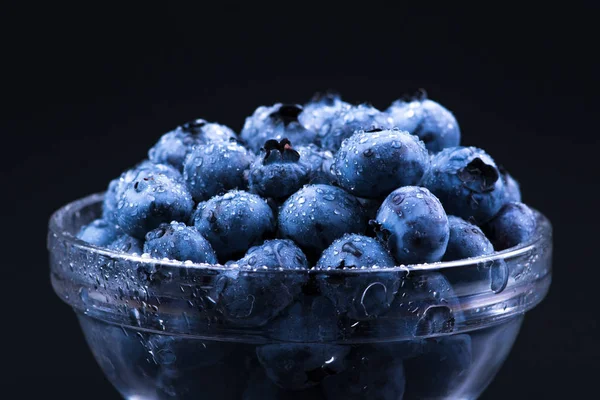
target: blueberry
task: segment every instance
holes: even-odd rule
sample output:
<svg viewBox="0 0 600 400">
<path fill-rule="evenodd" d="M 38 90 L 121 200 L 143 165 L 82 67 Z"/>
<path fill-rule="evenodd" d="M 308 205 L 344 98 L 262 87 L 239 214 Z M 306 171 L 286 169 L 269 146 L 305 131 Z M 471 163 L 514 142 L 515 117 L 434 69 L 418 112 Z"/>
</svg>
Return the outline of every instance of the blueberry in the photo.
<svg viewBox="0 0 600 400">
<path fill-rule="evenodd" d="M 472 354 L 471 337 L 467 334 L 456 335 L 430 339 L 426 339 L 424 354 L 404 362 L 407 384 L 405 397 L 419 399 L 433 399 L 460 398 L 459 393 L 455 393 L 468 378 L 472 362 Z"/>
<path fill-rule="evenodd" d="M 458 217 L 452 216 L 448 216 L 450 235 L 446 251 L 443 258 L 444 261 L 451 261 L 491 254 L 495 251 L 492 244 L 488 239 L 480 228 Z"/>
<path fill-rule="evenodd" d="M 300 155 L 296 150 L 292 149 L 291 144 L 288 139 L 284 139 L 279 142 L 275 140 L 268 140 L 264 145 L 260 155 L 252 165 L 249 172 L 249 187 L 251 191 L 264 197 L 273 198 L 285 198 L 295 192 L 308 182 L 309 176 L 309 170 L 304 164 L 300 162 Z"/>
<path fill-rule="evenodd" d="M 309 182 L 312 184 L 332 184 L 335 180 L 335 175 L 332 173 L 331 168 L 333 161 L 333 155 L 331 151 L 319 149 L 314 143 L 309 145 L 297 147 L 296 150 L 300 155 L 300 163 L 306 166 L 309 172 Z"/>
<path fill-rule="evenodd" d="M 163 223 L 157 228 L 147 233 L 145 237 L 144 252 L 149 254 L 154 258 L 160 259 L 164 258 L 182 261 L 191 261 L 195 263 L 201 263 L 216 264 L 217 260 L 216 256 L 209 242 L 193 227 L 189 227 L 180 222 L 173 221 L 169 224 Z"/>
<path fill-rule="evenodd" d="M 522 197 L 519 183 L 508 173 L 508 171 L 501 166 L 498 166 L 505 188 L 506 202 L 522 202 Z"/>
<path fill-rule="evenodd" d="M 144 237 L 147 232 L 158 227 L 161 223 L 176 220 L 187 220 L 191 214 L 194 206 L 192 198 L 184 184 L 160 173 L 144 173 L 140 172 L 133 181 L 125 184 L 120 195 L 116 212 L 117 220 L 120 227 L 129 235 L 140 239 Z"/>
<path fill-rule="evenodd" d="M 115 240 L 118 234 L 118 230 L 116 226 L 102 219 L 96 219 L 89 224 L 82 227 L 77 234 L 76 237 L 90 244 L 102 247 L 102 246 L 106 246 Z"/>
<path fill-rule="evenodd" d="M 316 137 L 315 131 L 306 128 L 297 120 L 302 111 L 302 107 L 298 105 L 278 103 L 270 107 L 262 106 L 256 109 L 252 116 L 248 117 L 241 132 L 241 136 L 251 150 L 255 152 L 259 152 L 265 142 L 270 139 L 279 140 L 286 138 L 297 146 L 313 143 Z"/>
<path fill-rule="evenodd" d="M 429 168 L 430 160 L 428 151 L 417 137 L 398 130 L 380 130 L 358 132 L 343 141 L 339 150 L 334 157 L 333 170 L 340 186 L 357 196 L 372 198 L 376 198 L 388 195 L 391 191 L 399 187 L 418 184 L 424 174 Z"/>
<path fill-rule="evenodd" d="M 325 149 L 330 150 L 334 152 L 338 150 L 343 140 L 351 136 L 357 131 L 361 130 L 382 129 L 389 129 L 393 127 L 392 119 L 386 114 L 367 104 L 361 104 L 347 109 L 342 109 L 328 120 L 322 127 L 320 132 L 321 136 L 321 146 Z"/>
<path fill-rule="evenodd" d="M 324 396 L 321 391 L 320 387 L 312 387 L 304 390 L 296 391 L 285 390 L 276 385 L 266 374 L 263 369 L 255 369 L 252 374 L 242 397 L 242 400 L 304 400 L 308 399 L 315 400 L 323 400 Z"/>
<path fill-rule="evenodd" d="M 243 146 L 235 142 L 218 142 L 196 146 L 187 156 L 183 165 L 183 176 L 195 201 L 204 201 L 222 192 L 232 189 L 242 189 L 246 187 L 245 177 L 244 173 L 249 167 L 254 158 Z"/>
<path fill-rule="evenodd" d="M 483 227 L 485 231 L 497 250 L 504 250 L 516 246 L 529 240 L 535 232 L 536 228 L 536 217 L 533 211 L 525 204 L 518 202 L 512 202 L 504 205 L 493 219 Z"/>
<path fill-rule="evenodd" d="M 365 345 L 360 345 L 353 350 L 348 362 L 348 366 L 344 372 L 327 377 L 323 381 L 323 389 L 328 400 L 357 399 L 372 400 L 399 400 L 403 398 L 406 386 L 406 381 L 402 359 L 396 358 L 391 354 L 381 350 L 375 346 Z"/>
<path fill-rule="evenodd" d="M 426 187 L 439 198 L 447 212 L 467 220 L 473 219 L 476 224 L 480 225 L 490 220 L 499 210 L 506 201 L 505 187 L 503 182 L 500 178 L 500 173 L 493 159 L 482 150 L 474 147 L 456 147 L 444 149 L 433 157 L 431 167 L 423 178 L 421 185 Z"/>
<path fill-rule="evenodd" d="M 366 220 L 361 206 L 356 198 L 342 189 L 332 186 L 319 184 L 315 185 L 307 185 L 289 197 L 281 207 L 278 220 L 279 232 L 282 237 L 293 239 L 310 257 L 314 257 L 345 233 L 364 233 L 366 226 Z"/>
<path fill-rule="evenodd" d="M 445 148 L 459 146 L 461 134 L 459 126 L 453 114 L 437 102 L 427 99 L 425 93 L 421 96 L 407 101 L 401 100 L 396 101 L 385 111 L 390 115 L 393 120 L 393 124 L 397 127 L 419 137 L 423 141 L 430 152 L 436 153 Z"/>
<path fill-rule="evenodd" d="M 316 93 L 311 100 L 311 101 L 305 104 L 302 111 L 298 117 L 299 121 L 308 129 L 319 132 L 325 122 L 339 112 L 351 108 L 351 104 L 342 101 L 339 94 L 332 92 L 326 92 L 324 93 Z"/>
<path fill-rule="evenodd" d="M 452 261 L 494 254 L 494 247 L 480 228 L 458 217 L 453 216 L 449 216 L 450 239 L 442 261 Z M 496 294 L 505 289 L 508 279 L 509 271 L 505 261 L 501 259 L 496 260 L 480 262 L 477 268 L 449 268 L 442 271 L 452 284 L 468 284 L 474 281 L 481 281 L 487 279 L 490 287 Z"/>
<path fill-rule="evenodd" d="M 340 345 L 309 343 L 287 343 L 285 344 L 270 344 L 257 347 L 256 351 L 258 359 L 265 370 L 267 376 L 279 387 L 289 390 L 300 390 L 316 386 L 329 376 L 338 374 L 346 368 L 346 357 L 350 350 L 349 346 Z"/>
<path fill-rule="evenodd" d="M 327 297 L 319 295 L 314 296 L 306 295 L 300 295 L 296 301 L 280 314 L 277 318 L 273 320 L 264 328 L 264 332 L 273 338 L 289 342 L 308 343 L 334 341 L 344 338 L 345 334 L 351 333 L 351 329 L 345 329 L 344 322 L 340 320 L 338 311 L 333 303 Z M 304 290 L 312 282 L 305 282 Z"/>
<path fill-rule="evenodd" d="M 252 247 L 242 259 L 233 264 L 239 267 L 225 274 L 218 280 L 216 300 L 218 310 L 224 315 L 225 319 L 238 326 L 262 326 L 275 317 L 293 302 L 300 292 L 307 276 L 300 271 L 308 269 L 308 262 L 305 255 L 291 240 L 282 239 L 266 240 L 262 245 Z M 301 270 L 296 272 L 285 273 L 284 270 Z"/>
<path fill-rule="evenodd" d="M 321 292 L 332 301 L 340 313 L 347 313 L 348 317 L 357 320 L 363 320 L 375 318 L 389 309 L 398 288 L 400 281 L 394 272 L 377 272 L 376 267 L 393 267 L 396 263 L 385 247 L 375 239 L 355 234 L 345 234 L 342 238 L 338 239 L 322 253 L 321 257 L 315 267 L 320 270 L 354 268 L 360 269 L 366 268 L 371 270 L 365 273 L 349 274 L 337 274 L 333 273 L 317 275 Z"/>
<path fill-rule="evenodd" d="M 205 202 L 199 203 L 193 217 L 194 225 L 198 230 L 211 244 L 219 259 L 223 263 L 243 254 L 250 247 L 264 240 L 275 229 L 275 219 L 272 211 L 266 201 L 256 195 L 241 191 L 231 191 L 223 195 L 216 196 Z"/>
<path fill-rule="evenodd" d="M 121 235 L 107 246 L 109 249 L 117 251 L 124 252 L 130 254 L 143 255 L 143 241 L 125 234 Z"/>
<path fill-rule="evenodd" d="M 432 263 L 440 260 L 444 254 L 449 238 L 448 219 L 440 201 L 426 188 L 411 186 L 405 186 L 390 193 L 381 206 L 377 214 L 376 220 L 371 222 L 375 229 L 377 235 L 388 247 L 398 263 L 406 264 L 425 263 Z"/>
<path fill-rule="evenodd" d="M 182 182 L 183 178 L 180 172 L 176 169 L 169 165 L 161 164 L 156 164 L 149 161 L 145 160 L 128 170 L 123 172 L 119 177 L 111 181 L 105 194 L 103 205 L 103 218 L 116 224 L 118 223 L 116 213 L 119 200 L 125 187 L 139 176 L 140 178 L 149 176 L 151 174 L 162 174 L 176 181 Z"/>
<path fill-rule="evenodd" d="M 214 123 L 209 123 L 202 119 L 198 119 L 186 123 L 163 135 L 155 145 L 149 150 L 148 155 L 150 160 L 156 163 L 169 164 L 181 171 L 185 158 L 194 146 L 214 142 L 219 142 L 235 140 L 236 136 L 234 132 L 226 126 Z"/>
<path fill-rule="evenodd" d="M 451 284 L 445 276 L 438 272 L 422 271 L 412 271 L 403 277 L 393 302 L 388 312 L 381 318 L 374 320 L 375 324 L 373 330 L 381 337 L 395 337 L 418 338 L 424 336 L 452 333 L 456 329 L 456 325 L 464 323 L 464 316 L 460 309 L 460 303 Z"/>
</svg>

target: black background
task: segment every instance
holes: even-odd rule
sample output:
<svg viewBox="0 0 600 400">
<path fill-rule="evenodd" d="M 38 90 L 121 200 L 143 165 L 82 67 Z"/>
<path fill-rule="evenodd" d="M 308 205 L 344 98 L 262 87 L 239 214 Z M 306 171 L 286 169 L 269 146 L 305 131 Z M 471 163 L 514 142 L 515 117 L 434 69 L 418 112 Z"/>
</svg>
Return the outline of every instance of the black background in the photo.
<svg viewBox="0 0 600 400">
<path fill-rule="evenodd" d="M 597 374 L 600 357 L 600 315 L 597 299 L 600 266 L 595 256 L 598 223 L 597 208 L 599 131 L 596 92 L 600 67 L 592 61 L 597 46 L 595 30 L 597 9 L 566 4 L 555 10 L 491 9 L 437 10 L 438 15 L 419 14 L 403 5 L 397 10 L 363 4 L 360 9 L 324 11 L 324 4 L 282 3 L 276 7 L 247 13 L 231 3 L 220 10 L 198 8 L 194 10 L 48 7 L 3 12 L 2 75 L 2 181 L 3 261 L 0 270 L 3 345 L 0 359 L 6 370 L 0 392 L 21 391 L 13 398 L 56 397 L 64 399 L 117 399 L 117 394 L 106 381 L 87 348 L 72 311 L 53 294 L 49 282 L 45 236 L 50 213 L 68 201 L 103 190 L 110 179 L 139 160 L 160 135 L 180 123 L 198 117 L 227 124 L 239 132 L 244 120 L 258 105 L 285 102 L 305 102 L 316 90 L 337 89 L 350 102 L 368 101 L 382 109 L 405 92 L 421 87 L 455 113 L 463 133 L 463 143 L 483 147 L 521 182 L 525 201 L 548 215 L 555 228 L 554 280 L 548 298 L 528 315 L 510 357 L 482 399 L 587 398 L 597 392 Z M 344 11 L 359 11 L 351 17 Z"/>
</svg>

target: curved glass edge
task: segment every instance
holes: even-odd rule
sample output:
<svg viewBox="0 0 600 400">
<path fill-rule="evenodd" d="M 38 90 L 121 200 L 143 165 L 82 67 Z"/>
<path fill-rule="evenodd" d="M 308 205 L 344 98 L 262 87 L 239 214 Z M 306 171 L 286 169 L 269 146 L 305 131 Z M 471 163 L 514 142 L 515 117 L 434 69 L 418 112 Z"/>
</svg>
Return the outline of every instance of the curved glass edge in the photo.
<svg viewBox="0 0 600 400">
<path fill-rule="evenodd" d="M 96 205 L 100 207 L 104 197 L 104 192 L 87 196 L 66 205 L 53 213 L 49 222 L 49 242 L 53 239 L 62 240 L 83 251 L 92 252 L 102 256 L 117 260 L 124 260 L 151 265 L 159 264 L 164 267 L 211 270 L 220 271 L 229 270 L 236 268 L 235 264 L 230 265 L 184 262 L 176 260 L 158 259 L 118 252 L 90 244 L 79 239 L 75 236 L 75 232 L 70 231 L 64 227 L 64 219 L 71 214 L 78 218 L 83 208 Z M 530 252 L 537 246 L 543 245 L 552 238 L 552 227 L 548 219 L 537 210 L 533 209 L 536 214 L 537 222 L 535 234 L 528 241 L 511 248 L 490 255 L 470 258 L 461 260 L 430 263 L 414 264 L 374 268 L 378 271 L 429 271 L 433 269 L 439 270 L 449 268 L 476 266 L 482 263 L 521 256 Z M 365 268 L 360 269 L 332 270 L 286 270 L 285 273 L 335 274 L 339 273 L 344 274 L 369 273 L 374 270 Z M 253 269 L 253 272 L 264 272 L 260 269 Z M 265 272 L 272 273 L 275 271 L 270 270 Z"/>
<path fill-rule="evenodd" d="M 326 332 L 317 338 L 297 340 L 305 343 L 310 341 L 355 343 L 434 337 L 479 329 L 499 323 L 534 307 L 545 297 L 551 281 L 552 233 L 548 220 L 538 212 L 538 231 L 529 243 L 494 255 L 455 262 L 372 270 L 298 271 L 250 271 L 227 267 L 164 261 L 125 255 L 86 244 L 74 237 L 73 230 L 95 218 L 99 213 L 102 194 L 96 194 L 67 205 L 53 215 L 48 236 L 52 284 L 59 297 L 80 313 L 113 324 L 156 333 L 194 336 L 204 339 L 253 342 L 297 341 L 285 331 L 275 327 L 280 317 L 270 318 L 265 322 L 248 324 L 248 320 L 232 320 L 221 296 L 222 291 L 230 282 L 237 281 L 261 289 L 265 278 L 284 285 L 303 276 L 306 282 L 344 282 L 333 295 L 349 301 L 364 297 L 370 288 L 384 288 L 386 293 L 392 293 L 394 298 L 386 298 L 385 311 L 365 317 L 339 317 L 339 329 L 330 335 Z M 437 289 L 415 290 L 416 285 L 436 280 L 441 276 L 450 283 L 452 288 L 444 293 L 443 308 L 431 302 Z M 310 308 L 301 310 L 302 325 L 311 325 Z M 348 314 L 348 304 L 336 303 L 336 315 Z M 322 295 L 299 294 L 310 302 Z"/>
</svg>

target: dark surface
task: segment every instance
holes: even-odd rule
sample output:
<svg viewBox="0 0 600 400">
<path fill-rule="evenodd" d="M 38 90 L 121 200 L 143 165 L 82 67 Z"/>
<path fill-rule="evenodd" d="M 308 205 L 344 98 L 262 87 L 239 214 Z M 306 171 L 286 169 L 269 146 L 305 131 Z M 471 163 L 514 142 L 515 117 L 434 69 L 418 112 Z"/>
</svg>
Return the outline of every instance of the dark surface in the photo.
<svg viewBox="0 0 600 400">
<path fill-rule="evenodd" d="M 246 15 L 242 18 L 209 10 L 151 10 L 43 8 L 4 12 L 2 56 L 3 137 L 2 208 L 3 232 L 2 299 L 2 362 L 6 369 L 0 388 L 0 398 L 37 398 L 39 394 L 66 399 L 118 399 L 88 351 L 72 311 L 55 297 L 49 283 L 45 238 L 49 214 L 65 203 L 104 188 L 120 171 L 142 159 L 160 134 L 185 121 L 200 117 L 229 125 L 239 132 L 245 119 L 258 105 L 285 102 L 304 102 L 314 91 L 331 88 L 340 91 L 348 101 L 370 101 L 381 109 L 406 92 L 420 87 L 455 113 L 463 133 L 463 143 L 483 147 L 521 183 L 525 202 L 544 212 L 552 220 L 555 230 L 554 282 L 546 301 L 529 313 L 509 359 L 481 399 L 586 398 L 597 390 L 597 371 L 600 358 L 600 334 L 597 298 L 600 271 L 596 257 L 598 146 L 597 90 L 599 66 L 590 59 L 597 45 L 592 35 L 597 25 L 592 6 L 574 9 L 571 2 L 554 11 L 538 10 L 526 16 L 520 7 L 504 17 L 494 10 L 455 10 L 455 15 L 438 10 L 445 17 L 417 16 L 404 7 L 399 11 L 365 6 L 354 18 L 294 3 L 295 13 L 257 20 Z M 302 10 L 309 12 L 305 19 L 295 24 Z"/>
</svg>

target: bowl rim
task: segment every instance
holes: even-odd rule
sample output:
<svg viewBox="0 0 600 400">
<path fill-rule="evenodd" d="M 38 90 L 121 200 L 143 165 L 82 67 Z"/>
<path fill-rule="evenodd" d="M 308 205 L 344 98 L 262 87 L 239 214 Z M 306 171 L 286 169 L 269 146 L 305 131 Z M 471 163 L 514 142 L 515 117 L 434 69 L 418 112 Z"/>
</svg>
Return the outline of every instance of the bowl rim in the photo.
<svg viewBox="0 0 600 400">
<path fill-rule="evenodd" d="M 530 239 L 516 246 L 488 255 L 452 261 L 442 261 L 431 263 L 410 264 L 387 267 L 383 267 L 331 269 L 318 269 L 314 267 L 307 270 L 303 269 L 283 269 L 251 268 L 240 267 L 234 263 L 227 265 L 219 264 L 197 263 L 163 258 L 163 259 L 151 258 L 149 254 L 136 255 L 112 250 L 85 242 L 74 235 L 61 228 L 62 220 L 65 216 L 78 213 L 83 208 L 102 201 L 106 192 L 98 192 L 75 200 L 64 205 L 52 213 L 49 220 L 48 233 L 70 245 L 80 250 L 101 255 L 110 259 L 152 265 L 158 264 L 169 267 L 201 270 L 224 271 L 236 269 L 246 271 L 274 273 L 320 273 L 335 274 L 410 271 L 433 271 L 454 268 L 474 268 L 479 265 L 497 260 L 514 258 L 532 251 L 538 246 L 551 242 L 552 226 L 548 218 L 536 209 L 532 208 L 536 216 L 536 230 Z"/>
</svg>

